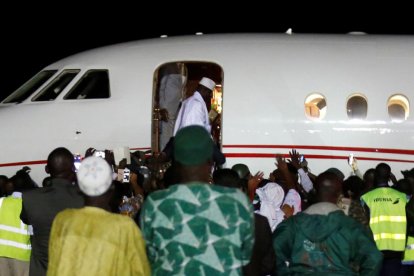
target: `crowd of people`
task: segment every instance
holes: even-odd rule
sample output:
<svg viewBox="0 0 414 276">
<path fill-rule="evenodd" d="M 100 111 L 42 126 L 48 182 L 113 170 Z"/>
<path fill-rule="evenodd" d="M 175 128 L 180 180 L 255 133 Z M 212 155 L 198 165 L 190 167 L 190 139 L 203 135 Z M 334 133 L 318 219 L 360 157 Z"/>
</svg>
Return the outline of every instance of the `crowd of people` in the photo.
<svg viewBox="0 0 414 276">
<path fill-rule="evenodd" d="M 209 132 L 207 121 L 202 124 L 183 124 L 186 120 L 183 109 L 178 115 L 176 133 L 170 141 L 168 169 L 153 183 L 142 163 L 146 156 L 139 152 L 132 153 L 130 163 L 124 159 L 116 163 L 112 152 L 107 150 L 102 154 L 92 148 L 88 149 L 78 169 L 74 165 L 74 154 L 64 147 L 54 149 L 47 158 L 46 171 L 49 175 L 40 187 L 30 177 L 30 168 L 24 167 L 12 177 L 0 176 L 0 275 L 294 275 L 412 275 L 414 266 L 414 201 L 412 197 L 414 185 L 414 170 L 403 171 L 404 179 L 396 180 L 388 164 L 381 163 L 361 174 L 355 157 L 351 165 L 352 175 L 348 177 L 336 168 L 329 168 L 318 175 L 313 175 L 309 169 L 310 164 L 293 148 L 288 159 L 276 155 L 276 169 L 266 178 L 262 172 L 252 174 L 247 164 L 236 164 L 231 168 L 217 168 L 216 162 L 224 163 Z M 208 97 L 215 83 L 211 80 L 202 79 L 199 88 L 198 102 Z M 203 106 L 202 118 L 207 118 L 207 110 Z M 191 99 L 182 106 L 189 108 Z"/>
<path fill-rule="evenodd" d="M 412 275 L 414 264 L 413 206 L 410 200 L 414 181 L 414 170 L 404 172 L 404 178 L 398 181 L 392 176 L 391 168 L 383 162 L 363 175 L 358 171 L 356 158 L 352 167 L 353 174 L 347 178 L 338 169 L 330 168 L 317 176 L 310 174 L 307 161 L 301 162 L 298 151 L 291 150 L 289 160 L 276 156 L 277 166 L 267 179 L 260 172 L 252 176 L 247 164 L 237 164 L 232 167 L 212 171 L 214 143 L 204 127 L 193 125 L 180 129 L 174 139 L 174 162 L 167 170 L 159 190 L 154 190 L 147 185 L 138 164 L 140 155 L 132 154 L 131 164 L 125 164 L 125 159 L 116 165 L 108 150 L 105 158 L 95 156 L 93 149 L 88 150 L 76 174 L 74 167 L 74 155 L 65 148 L 54 149 L 48 156 L 46 170 L 49 175 L 47 187 L 39 187 L 31 180 L 29 167 L 24 168 L 11 177 L 1 176 L 0 221 L 0 275 L 249 275 L 293 275 L 297 274 L 362 275 Z M 115 172 L 127 168 L 131 175 L 126 183 Z"/>
</svg>

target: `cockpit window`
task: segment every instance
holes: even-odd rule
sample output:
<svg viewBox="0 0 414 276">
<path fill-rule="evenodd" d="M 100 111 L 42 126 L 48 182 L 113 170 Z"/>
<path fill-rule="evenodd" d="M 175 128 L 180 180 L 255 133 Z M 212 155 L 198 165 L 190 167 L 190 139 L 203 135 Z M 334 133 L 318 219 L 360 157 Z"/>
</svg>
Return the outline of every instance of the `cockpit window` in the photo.
<svg viewBox="0 0 414 276">
<path fill-rule="evenodd" d="M 55 100 L 58 96 L 80 71 L 81 70 L 75 69 L 66 69 L 68 70 L 63 70 L 63 72 L 59 74 L 56 78 L 52 80 L 50 84 L 49 84 L 37 95 L 31 100 L 34 101 L 48 101 Z"/>
<path fill-rule="evenodd" d="M 110 97 L 109 78 L 107 70 L 88 70 L 69 92 L 65 95 L 64 99 L 89 99 L 108 98 Z"/>
<path fill-rule="evenodd" d="M 361 120 L 366 119 L 368 106 L 366 98 L 361 94 L 353 94 L 348 98 L 347 105 L 347 114 L 349 119 L 359 119 Z"/>
<path fill-rule="evenodd" d="M 392 121 L 397 122 L 401 122 L 407 120 L 407 119 L 409 115 L 409 103 L 408 98 L 401 94 L 397 94 L 392 96 L 388 99 L 388 113 Z"/>
<path fill-rule="evenodd" d="M 2 102 L 4 103 L 19 103 L 25 100 L 54 75 L 57 71 L 58 70 L 45 70 L 40 72 L 33 77 L 28 81 L 20 87 L 8 97 Z"/>
<path fill-rule="evenodd" d="M 305 112 L 306 116 L 310 119 L 322 119 L 325 117 L 327 109 L 327 104 L 324 96 L 318 93 L 311 93 L 305 100 Z"/>
</svg>

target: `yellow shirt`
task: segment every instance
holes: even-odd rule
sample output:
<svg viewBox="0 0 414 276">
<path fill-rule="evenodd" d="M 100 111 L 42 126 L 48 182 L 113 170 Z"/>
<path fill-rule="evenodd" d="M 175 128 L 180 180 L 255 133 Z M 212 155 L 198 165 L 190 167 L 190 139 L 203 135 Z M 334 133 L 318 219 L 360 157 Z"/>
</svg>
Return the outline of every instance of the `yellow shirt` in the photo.
<svg viewBox="0 0 414 276">
<path fill-rule="evenodd" d="M 150 275 L 150 268 L 146 254 L 144 241 L 140 231 L 132 219 L 128 217 L 110 213 L 102 209 L 93 207 L 85 207 L 81 209 L 68 209 L 61 212 L 55 218 L 52 226 L 49 244 L 49 259 L 47 275 L 57 275 L 61 276 L 70 275 Z"/>
</svg>

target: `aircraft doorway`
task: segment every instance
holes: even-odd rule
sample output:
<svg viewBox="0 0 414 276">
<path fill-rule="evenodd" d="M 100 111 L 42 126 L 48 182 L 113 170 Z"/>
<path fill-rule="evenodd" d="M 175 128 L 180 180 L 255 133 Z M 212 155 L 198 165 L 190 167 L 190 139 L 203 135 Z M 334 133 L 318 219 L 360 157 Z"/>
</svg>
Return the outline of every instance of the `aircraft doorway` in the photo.
<svg viewBox="0 0 414 276">
<path fill-rule="evenodd" d="M 209 111 L 209 116 L 212 136 L 216 144 L 221 148 L 222 135 L 223 89 L 223 70 L 219 65 L 209 62 L 179 61 L 164 63 L 155 70 L 154 77 L 152 127 L 152 150 L 155 155 L 159 154 L 173 135 L 174 131 L 174 127 L 181 104 L 180 103 L 193 95 L 196 90 L 200 80 L 204 77 L 209 78 L 215 82 L 212 98 L 210 103 L 206 104 Z"/>
</svg>

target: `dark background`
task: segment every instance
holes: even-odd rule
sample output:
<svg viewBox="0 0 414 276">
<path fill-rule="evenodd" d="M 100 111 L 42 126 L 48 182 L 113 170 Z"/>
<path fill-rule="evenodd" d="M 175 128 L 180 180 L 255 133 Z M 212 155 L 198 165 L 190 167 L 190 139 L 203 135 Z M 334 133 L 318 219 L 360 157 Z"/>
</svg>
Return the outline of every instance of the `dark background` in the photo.
<svg viewBox="0 0 414 276">
<path fill-rule="evenodd" d="M 370 34 L 414 35 L 414 17 L 411 9 L 396 2 L 382 4 L 365 2 L 363 6 L 359 3 L 331 1 L 331 5 L 325 4 L 304 6 L 303 3 L 293 2 L 281 4 L 276 2 L 264 4 L 259 2 L 255 3 L 244 0 L 243 3 L 226 3 L 226 8 L 222 7 L 223 3 L 201 2 L 196 7 L 193 2 L 145 3 L 141 2 L 93 3 L 87 6 L 83 3 L 69 2 L 57 2 L 41 4 L 17 3 L 15 7 L 0 7 L 2 14 L 0 18 L 1 57 L 0 99 L 5 97 L 48 64 L 75 53 L 100 46 L 133 40 L 158 37 L 163 34 L 170 36 L 183 35 L 191 35 L 197 32 L 210 33 L 240 33 L 245 32 L 284 33 L 288 28 L 292 28 L 294 33 L 326 33 L 345 34 L 352 31 L 361 31 Z"/>
</svg>

